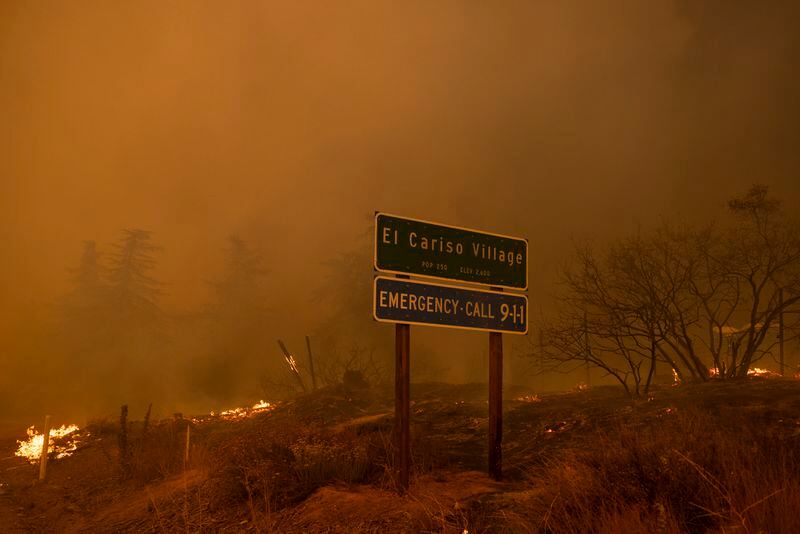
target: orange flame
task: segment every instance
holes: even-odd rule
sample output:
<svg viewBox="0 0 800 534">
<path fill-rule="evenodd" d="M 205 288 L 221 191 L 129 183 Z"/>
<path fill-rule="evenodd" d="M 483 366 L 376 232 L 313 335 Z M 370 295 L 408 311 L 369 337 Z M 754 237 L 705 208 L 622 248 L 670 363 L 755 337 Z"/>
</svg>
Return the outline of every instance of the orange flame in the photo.
<svg viewBox="0 0 800 534">
<path fill-rule="evenodd" d="M 222 411 L 218 413 L 213 411 L 209 413 L 209 416 L 213 418 L 220 418 L 228 420 L 233 420 L 247 417 L 273 410 L 276 406 L 276 404 L 267 402 L 263 400 L 260 400 L 250 407 L 237 407 Z M 192 418 L 192 422 L 196 424 L 203 422 L 204 417 L 197 418 Z"/>
<path fill-rule="evenodd" d="M 71 455 L 77 448 L 79 442 L 73 434 L 79 430 L 78 425 L 63 425 L 59 428 L 50 429 L 50 435 L 49 452 L 55 452 L 57 460 Z M 35 426 L 30 426 L 27 430 L 28 439 L 24 441 L 17 440 L 18 447 L 15 452 L 15 456 L 25 458 L 32 463 L 36 463 L 40 458 L 44 442 L 44 434 L 35 432 Z M 55 443 L 53 439 L 60 439 L 64 443 Z"/>
</svg>

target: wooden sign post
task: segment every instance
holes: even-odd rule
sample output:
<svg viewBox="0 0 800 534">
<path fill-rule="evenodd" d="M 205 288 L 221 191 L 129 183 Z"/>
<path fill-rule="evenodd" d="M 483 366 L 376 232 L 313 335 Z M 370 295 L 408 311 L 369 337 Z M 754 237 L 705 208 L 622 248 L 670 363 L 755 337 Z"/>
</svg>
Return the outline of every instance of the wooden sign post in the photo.
<svg viewBox="0 0 800 534">
<path fill-rule="evenodd" d="M 503 353 L 502 334 L 498 332 L 489 332 L 489 400 L 488 443 L 488 471 L 493 480 L 502 480 L 502 430 L 503 426 L 502 405 L 503 363 Z"/>
<path fill-rule="evenodd" d="M 395 274 L 395 278 L 377 276 L 373 283 L 373 316 L 376 321 L 395 323 L 395 441 L 398 492 L 403 493 L 409 488 L 411 459 L 410 436 L 410 325 L 415 324 L 489 332 L 489 391 L 488 472 L 493 479 L 502 480 L 502 433 L 503 333 L 526 335 L 528 330 L 528 300 L 525 294 L 504 293 L 503 288 L 525 292 L 528 286 L 527 273 L 528 242 L 523 239 L 384 214 L 376 212 L 374 268 L 380 272 Z M 490 286 L 488 290 L 411 280 L 408 275 L 450 280 Z"/>
<path fill-rule="evenodd" d="M 395 429 L 396 451 L 397 483 L 398 491 L 402 494 L 409 488 L 411 458 L 410 439 L 410 325 L 398 323 L 395 327 L 395 346 L 396 358 L 395 381 Z"/>
<path fill-rule="evenodd" d="M 502 430 L 503 426 L 502 403 L 503 359 L 502 334 L 493 332 L 489 334 L 489 428 L 488 432 L 489 448 L 489 473 L 492 478 L 498 481 L 502 479 Z"/>
</svg>

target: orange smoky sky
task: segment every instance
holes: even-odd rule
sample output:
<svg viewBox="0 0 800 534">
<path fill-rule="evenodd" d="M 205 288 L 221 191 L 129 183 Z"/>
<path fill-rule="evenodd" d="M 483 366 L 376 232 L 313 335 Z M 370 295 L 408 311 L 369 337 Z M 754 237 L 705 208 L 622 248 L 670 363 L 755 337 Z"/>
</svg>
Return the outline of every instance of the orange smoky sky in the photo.
<svg viewBox="0 0 800 534">
<path fill-rule="evenodd" d="M 204 302 L 207 281 L 219 271 L 226 235 L 238 234 L 262 249 L 275 282 L 275 302 L 289 314 L 302 314 L 330 256 L 356 247 L 374 209 L 525 236 L 531 240 L 532 298 L 544 294 L 571 236 L 612 234 L 663 215 L 706 213 L 752 182 L 766 182 L 789 203 L 798 199 L 798 59 L 800 52 L 797 2 L 447 2 L 65 1 L 29 2 L 9 0 L 0 4 L 0 291 L 6 323 L 25 306 L 49 301 L 67 287 L 67 268 L 78 263 L 81 240 L 113 241 L 122 227 L 145 227 L 163 247 L 158 276 L 167 283 L 166 307 L 177 311 Z"/>
</svg>

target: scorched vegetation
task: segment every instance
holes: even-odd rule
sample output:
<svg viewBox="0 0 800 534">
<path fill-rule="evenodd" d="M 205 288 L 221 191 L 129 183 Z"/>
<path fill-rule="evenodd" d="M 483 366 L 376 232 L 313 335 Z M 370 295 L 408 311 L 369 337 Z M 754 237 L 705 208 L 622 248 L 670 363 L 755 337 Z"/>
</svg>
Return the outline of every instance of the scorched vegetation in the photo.
<svg viewBox="0 0 800 534">
<path fill-rule="evenodd" d="M 276 405 L 261 401 L 250 407 L 190 418 L 177 416 L 161 421 L 103 420 L 88 425 L 71 456 L 51 460 L 48 483 L 32 486 L 36 468 L 21 458 L 3 467 L 0 506 L 12 511 L 12 531 L 111 531 L 394 532 L 800 532 L 800 381 L 754 376 L 733 381 L 713 379 L 701 384 L 652 387 L 648 398 L 632 399 L 615 386 L 597 387 L 550 395 L 512 387 L 506 387 L 504 482 L 494 482 L 486 476 L 486 385 L 415 384 L 412 388 L 412 434 L 413 474 L 410 492 L 402 497 L 395 492 L 392 438 L 393 400 L 390 388 L 330 386 Z"/>
</svg>

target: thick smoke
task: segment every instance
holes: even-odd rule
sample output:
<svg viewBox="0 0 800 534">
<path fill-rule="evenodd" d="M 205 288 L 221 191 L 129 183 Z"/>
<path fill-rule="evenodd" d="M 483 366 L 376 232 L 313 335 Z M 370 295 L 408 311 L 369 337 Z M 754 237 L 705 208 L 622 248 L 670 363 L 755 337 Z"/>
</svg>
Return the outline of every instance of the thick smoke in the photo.
<svg viewBox="0 0 800 534">
<path fill-rule="evenodd" d="M 663 216 L 693 218 L 707 215 L 754 181 L 766 183 L 789 205 L 799 199 L 797 131 L 799 80 L 794 63 L 800 52 L 797 3 L 691 2 L 657 3 L 515 2 L 498 5 L 460 2 L 238 3 L 156 2 L 131 4 L 57 1 L 34 5 L 13 1 L 0 5 L 0 338 L 2 355 L 0 387 L 20 411 L 40 389 L 38 365 L 70 369 L 70 362 L 49 335 L 60 298 L 68 293 L 83 241 L 95 241 L 106 251 L 124 228 L 146 228 L 161 248 L 153 275 L 164 284 L 159 306 L 171 321 L 206 313 L 214 301 L 214 283 L 225 277 L 229 236 L 236 235 L 263 256 L 265 269 L 264 359 L 280 358 L 273 339 L 284 336 L 301 351 L 304 335 L 329 329 L 338 303 L 318 297 L 320 292 L 345 300 L 348 287 L 326 287 L 348 279 L 334 273 L 342 254 L 369 260 L 369 214 L 376 209 L 529 237 L 532 307 L 548 307 L 555 271 L 574 236 L 611 236 Z M 420 331 L 414 341 L 437 362 L 428 375 L 453 380 L 477 379 L 482 366 L 479 335 Z M 177 370 L 167 377 L 175 408 L 208 401 L 186 386 Z M 208 347 L 183 344 L 173 358 L 189 361 Z M 252 362 L 230 377 L 230 388 L 249 377 Z M 256 385 L 241 383 L 241 391 L 256 395 Z M 372 337 L 391 340 L 381 329 Z M 362 270 L 369 284 L 369 263 Z"/>
</svg>

